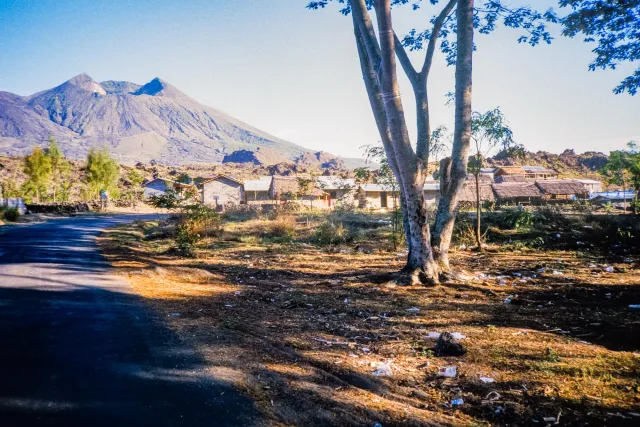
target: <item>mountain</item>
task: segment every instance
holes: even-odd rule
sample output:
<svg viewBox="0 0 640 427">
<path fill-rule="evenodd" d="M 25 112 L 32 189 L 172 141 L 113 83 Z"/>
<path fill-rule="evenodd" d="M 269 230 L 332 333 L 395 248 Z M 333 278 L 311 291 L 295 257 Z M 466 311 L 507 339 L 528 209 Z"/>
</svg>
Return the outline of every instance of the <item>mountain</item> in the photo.
<svg viewBox="0 0 640 427">
<path fill-rule="evenodd" d="M 278 163 L 283 160 L 294 161 L 307 153 L 311 156 L 317 155 L 302 147 L 259 130 L 216 109 L 200 104 L 163 80 L 156 78 L 143 85 L 122 81 L 95 82 L 87 74 L 81 74 L 54 88 L 25 97 L 6 92 L 0 92 L 0 154 L 13 155 L 25 155 L 36 145 L 45 143 L 50 134 L 58 140 L 65 154 L 71 158 L 84 158 L 90 148 L 106 145 L 121 162 L 129 163 L 154 161 L 170 165 L 220 162 L 237 151 L 257 152 L 260 148 L 275 155 L 267 157 L 260 152 L 259 158 L 275 157 Z M 348 166 L 355 163 L 347 160 Z"/>
</svg>

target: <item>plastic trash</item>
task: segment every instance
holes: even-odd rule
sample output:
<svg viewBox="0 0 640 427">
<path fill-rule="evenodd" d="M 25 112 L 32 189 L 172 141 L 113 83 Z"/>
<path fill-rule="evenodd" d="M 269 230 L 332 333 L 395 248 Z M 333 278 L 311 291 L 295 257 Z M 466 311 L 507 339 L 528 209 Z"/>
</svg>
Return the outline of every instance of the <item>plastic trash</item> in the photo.
<svg viewBox="0 0 640 427">
<path fill-rule="evenodd" d="M 174 312 L 175 313 L 171 313 L 168 317 L 177 317 L 181 315 L 180 313 Z"/>
<path fill-rule="evenodd" d="M 462 339 L 466 338 L 466 336 L 458 332 L 454 332 L 450 334 L 456 339 Z"/>
<path fill-rule="evenodd" d="M 510 295 L 506 297 L 504 301 L 505 304 L 510 304 L 512 301 L 513 295 Z"/>
<path fill-rule="evenodd" d="M 441 333 L 437 332 L 428 332 L 427 337 L 433 339 L 437 339 L 440 337 Z M 460 340 L 460 339 L 464 339 L 467 337 L 461 333 L 457 332 L 450 333 L 454 338 Z"/>
<path fill-rule="evenodd" d="M 428 335 L 428 337 L 434 339 L 438 339 L 440 337 L 440 333 L 438 332 L 429 332 Z"/>
<path fill-rule="evenodd" d="M 376 423 L 372 426 L 375 427 L 383 427 L 382 424 L 378 423 Z"/>
<path fill-rule="evenodd" d="M 373 373 L 374 376 L 391 376 L 392 374 L 391 361 L 386 361 L 388 362 L 384 362 L 378 363 L 377 368 Z"/>
<path fill-rule="evenodd" d="M 457 376 L 457 369 L 454 365 L 450 367 L 446 367 L 441 369 L 438 373 L 439 376 L 444 377 L 453 378 Z"/>
<path fill-rule="evenodd" d="M 640 304 L 630 304 L 629 307 L 629 309 L 634 310 L 640 310 Z"/>
<path fill-rule="evenodd" d="M 545 273 L 546 269 L 545 268 L 541 268 L 536 271 L 536 272 L 540 274 L 541 273 Z"/>
<path fill-rule="evenodd" d="M 516 277 L 521 277 L 522 275 L 522 274 L 518 272 L 515 272 L 511 274 Z"/>
<path fill-rule="evenodd" d="M 451 405 L 456 406 L 463 405 L 464 403 L 463 399 L 461 398 L 457 398 L 453 400 L 452 399 Z"/>
<path fill-rule="evenodd" d="M 506 280 L 502 279 L 497 283 L 502 286 L 506 286 L 507 283 Z"/>
<path fill-rule="evenodd" d="M 496 380 L 490 377 L 485 377 L 481 376 L 480 379 L 483 383 L 494 383 L 495 381 Z"/>
<path fill-rule="evenodd" d="M 607 266 L 606 268 L 605 266 L 605 271 L 610 273 L 614 272 L 614 268 L 611 266 Z"/>
<path fill-rule="evenodd" d="M 552 274 L 555 275 L 564 275 L 564 273 L 559 271 L 554 270 Z"/>
<path fill-rule="evenodd" d="M 416 307 L 413 307 L 408 309 L 405 311 L 412 312 L 419 312 L 420 310 L 420 309 Z"/>
</svg>

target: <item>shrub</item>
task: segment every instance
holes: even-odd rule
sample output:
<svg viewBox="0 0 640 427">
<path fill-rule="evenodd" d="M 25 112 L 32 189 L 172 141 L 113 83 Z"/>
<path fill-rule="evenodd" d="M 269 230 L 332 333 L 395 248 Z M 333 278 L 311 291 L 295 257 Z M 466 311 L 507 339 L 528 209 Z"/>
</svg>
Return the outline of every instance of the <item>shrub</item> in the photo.
<svg viewBox="0 0 640 427">
<path fill-rule="evenodd" d="M 533 213 L 520 206 L 519 207 L 505 210 L 503 215 L 502 224 L 510 229 L 517 229 L 528 228 L 532 226 L 534 222 L 534 217 Z"/>
<path fill-rule="evenodd" d="M 296 234 L 296 223 L 294 217 L 287 215 L 280 215 L 270 222 L 268 228 L 267 237 L 274 237 L 286 240 L 290 240 L 294 238 Z"/>
<path fill-rule="evenodd" d="M 315 236 L 315 241 L 320 245 L 328 245 L 345 243 L 349 237 L 349 233 L 342 223 L 336 223 L 330 220 L 326 220 L 318 226 Z"/>
<path fill-rule="evenodd" d="M 8 208 L 3 211 L 3 217 L 8 221 L 14 222 L 17 221 L 20 216 L 20 212 L 19 212 L 18 208 Z"/>
<path fill-rule="evenodd" d="M 178 225 L 176 226 L 175 239 L 178 251 L 185 256 L 193 256 L 193 250 L 198 241 L 205 237 L 217 237 L 221 236 L 223 229 L 220 215 L 212 209 L 202 205 L 198 204 L 185 207 L 184 214 L 178 217 Z"/>
<path fill-rule="evenodd" d="M 228 221 L 237 222 L 241 222 L 259 218 L 262 214 L 262 207 L 258 205 L 237 205 L 229 208 L 225 210 L 223 214 L 223 218 Z"/>
<path fill-rule="evenodd" d="M 567 222 L 567 218 L 562 212 L 558 206 L 548 205 L 546 206 L 542 206 L 537 208 L 535 212 L 536 220 L 541 223 L 553 226 L 554 225 L 562 225 Z"/>
</svg>

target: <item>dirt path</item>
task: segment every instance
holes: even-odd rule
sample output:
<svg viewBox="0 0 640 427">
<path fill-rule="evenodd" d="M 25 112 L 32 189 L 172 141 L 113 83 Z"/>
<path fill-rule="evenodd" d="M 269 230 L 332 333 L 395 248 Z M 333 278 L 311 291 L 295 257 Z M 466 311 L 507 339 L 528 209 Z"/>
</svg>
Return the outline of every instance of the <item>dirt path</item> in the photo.
<svg viewBox="0 0 640 427">
<path fill-rule="evenodd" d="M 144 217 L 128 215 L 111 217 L 62 219 L 34 225 L 11 227 L 0 234 L 0 375 L 0 425 L 63 425 L 68 426 L 135 425 L 140 426 L 259 425 L 256 411 L 251 401 L 236 391 L 229 384 L 210 375 L 206 364 L 193 349 L 186 346 L 164 325 L 164 321 L 149 311 L 124 280 L 110 274 L 110 270 L 97 250 L 95 238 L 105 228 Z"/>
</svg>

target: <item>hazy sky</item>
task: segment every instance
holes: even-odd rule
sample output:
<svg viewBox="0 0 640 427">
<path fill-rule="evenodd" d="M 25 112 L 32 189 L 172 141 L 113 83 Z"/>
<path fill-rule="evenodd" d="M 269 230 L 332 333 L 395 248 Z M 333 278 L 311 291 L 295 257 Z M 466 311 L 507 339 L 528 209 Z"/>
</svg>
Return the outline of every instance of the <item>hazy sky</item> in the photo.
<svg viewBox="0 0 640 427">
<path fill-rule="evenodd" d="M 128 1 L 102 0 L 0 0 L 0 89 L 25 96 L 59 84 L 84 71 L 97 80 L 125 80 L 142 84 L 158 76 L 202 103 L 225 111 L 256 127 L 309 148 L 350 156 L 360 156 L 360 146 L 379 141 L 361 78 L 350 19 L 339 14 L 335 5 L 317 13 L 304 9 L 308 0 L 146 0 Z M 608 151 L 623 147 L 631 138 L 640 141 L 640 96 L 614 95 L 611 89 L 635 67 L 629 64 L 614 71 L 587 72 L 592 47 L 578 39 L 556 38 L 553 44 L 532 48 L 515 42 L 519 33 L 504 28 L 489 36 L 476 36 L 478 48 L 474 60 L 474 109 L 480 111 L 500 106 L 511 124 L 516 139 L 530 150 L 560 152 L 564 149 Z M 446 67 L 442 55 L 436 55 L 429 86 L 434 124 L 452 125 L 453 110 L 445 105 L 445 94 L 453 89 L 453 67 Z M 427 7 L 416 12 L 404 8 L 394 11 L 394 25 L 400 34 L 429 20 L 434 8 Z M 403 101 L 413 130 L 413 100 L 407 80 L 402 80 Z M 533 0 L 527 3 L 543 11 L 557 3 Z M 420 62 L 421 52 L 413 56 Z"/>
</svg>

